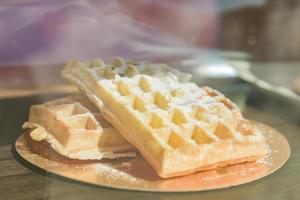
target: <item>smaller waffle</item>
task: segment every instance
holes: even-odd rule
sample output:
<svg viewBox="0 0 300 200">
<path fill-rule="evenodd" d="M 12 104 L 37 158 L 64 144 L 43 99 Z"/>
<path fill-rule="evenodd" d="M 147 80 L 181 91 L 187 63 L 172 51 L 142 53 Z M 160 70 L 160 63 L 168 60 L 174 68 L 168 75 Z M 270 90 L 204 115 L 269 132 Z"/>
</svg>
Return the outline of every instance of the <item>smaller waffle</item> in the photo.
<svg viewBox="0 0 300 200">
<path fill-rule="evenodd" d="M 92 104 L 88 98 L 81 94 L 78 94 L 47 102 L 43 104 L 35 105 L 31 106 L 30 110 L 29 121 L 24 123 L 23 128 L 31 128 L 30 137 L 36 141 L 47 141 L 55 151 L 64 156 L 72 159 L 89 160 L 99 160 L 103 158 L 107 158 L 112 159 L 122 157 L 131 157 L 135 156 L 135 152 L 134 147 L 127 142 L 102 116 L 96 107 Z"/>
</svg>

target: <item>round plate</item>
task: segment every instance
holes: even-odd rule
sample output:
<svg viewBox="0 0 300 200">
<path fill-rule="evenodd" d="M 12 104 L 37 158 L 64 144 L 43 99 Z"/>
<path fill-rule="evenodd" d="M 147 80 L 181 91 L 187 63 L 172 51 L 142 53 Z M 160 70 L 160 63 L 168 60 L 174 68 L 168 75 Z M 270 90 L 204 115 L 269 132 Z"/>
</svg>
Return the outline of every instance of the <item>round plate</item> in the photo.
<svg viewBox="0 0 300 200">
<path fill-rule="evenodd" d="M 130 190 L 162 192 L 176 192 L 199 191 L 223 188 L 247 183 L 258 179 L 270 174 L 278 169 L 288 160 L 290 153 L 290 148 L 288 142 L 284 136 L 274 129 L 268 126 L 256 122 L 252 122 L 255 127 L 265 136 L 270 149 L 269 153 L 263 158 L 255 162 L 240 164 L 197 173 L 186 176 L 176 178 L 164 179 L 160 178 L 146 161 L 145 161 L 141 155 L 137 155 L 137 157 L 133 158 L 110 160 L 105 159 L 100 161 L 86 161 L 72 160 L 61 156 L 51 149 L 49 145 L 45 142 L 35 142 L 28 137 L 28 134 L 22 134 L 16 141 L 15 147 L 20 156 L 32 164 L 54 174 L 69 178 L 75 180 L 91 184 L 108 187 Z"/>
</svg>

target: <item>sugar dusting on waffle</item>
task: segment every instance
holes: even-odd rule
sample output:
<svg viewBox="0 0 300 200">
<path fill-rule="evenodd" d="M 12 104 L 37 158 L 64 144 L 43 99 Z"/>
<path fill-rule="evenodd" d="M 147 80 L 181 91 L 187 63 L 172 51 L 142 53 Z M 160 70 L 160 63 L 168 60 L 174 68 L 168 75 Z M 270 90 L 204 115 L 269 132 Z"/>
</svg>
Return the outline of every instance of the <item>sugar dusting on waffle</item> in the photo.
<svg viewBox="0 0 300 200">
<path fill-rule="evenodd" d="M 116 64 L 102 64 L 94 65 L 73 61 L 68 63 L 62 73 L 63 77 L 71 81 L 84 91 L 95 103 L 104 115 L 106 119 L 112 123 L 128 141 L 138 148 L 142 154 L 156 170 L 160 176 L 165 177 L 179 176 L 201 170 L 205 170 L 243 162 L 253 161 L 261 157 L 266 153 L 265 146 L 265 141 L 262 135 L 252 129 L 250 123 L 242 117 L 241 113 L 237 106 L 222 94 L 208 87 L 199 87 L 194 83 L 180 81 L 179 77 L 174 74 L 172 69 L 153 75 L 149 75 L 144 72 L 152 68 L 143 68 L 119 60 Z M 132 68 L 135 73 L 124 73 L 120 72 Z"/>
</svg>

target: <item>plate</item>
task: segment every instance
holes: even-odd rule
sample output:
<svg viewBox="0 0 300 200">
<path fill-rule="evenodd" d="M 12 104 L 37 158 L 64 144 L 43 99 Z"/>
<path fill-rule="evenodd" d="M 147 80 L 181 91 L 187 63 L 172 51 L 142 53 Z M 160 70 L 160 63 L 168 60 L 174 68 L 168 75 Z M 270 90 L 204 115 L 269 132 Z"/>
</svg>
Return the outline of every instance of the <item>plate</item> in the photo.
<svg viewBox="0 0 300 200">
<path fill-rule="evenodd" d="M 251 182 L 266 176 L 280 168 L 288 159 L 290 155 L 290 147 L 288 142 L 284 136 L 276 130 L 266 125 L 256 122 L 251 122 L 255 128 L 264 135 L 269 146 L 269 153 L 256 162 L 246 163 L 235 165 L 208 171 L 200 172 L 181 177 L 165 179 L 160 178 L 148 163 L 144 160 L 142 156 L 138 154 L 135 158 L 125 158 L 113 160 L 106 159 L 99 161 L 83 161 L 68 159 L 58 154 L 45 142 L 36 142 L 30 139 L 29 134 L 25 133 L 19 136 L 15 144 L 16 150 L 21 157 L 30 163 L 48 172 L 74 180 L 95 185 L 128 190 L 160 192 L 179 192 L 200 191 L 224 188 Z"/>
</svg>

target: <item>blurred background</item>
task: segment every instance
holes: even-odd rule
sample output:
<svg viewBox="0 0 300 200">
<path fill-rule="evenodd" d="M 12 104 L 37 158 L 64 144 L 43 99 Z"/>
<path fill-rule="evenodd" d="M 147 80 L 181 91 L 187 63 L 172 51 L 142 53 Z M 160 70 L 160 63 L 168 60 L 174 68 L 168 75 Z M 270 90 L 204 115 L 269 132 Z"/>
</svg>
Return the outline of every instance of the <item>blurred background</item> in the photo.
<svg viewBox="0 0 300 200">
<path fill-rule="evenodd" d="M 51 92 L 62 93 L 71 92 L 75 90 L 61 79 L 59 74 L 64 62 L 71 59 L 87 60 L 97 58 L 110 59 L 116 56 L 169 63 L 173 66 L 193 74 L 194 80 L 201 85 L 207 84 L 217 88 L 229 95 L 231 93 L 238 94 L 250 85 L 251 89 L 246 91 L 254 93 L 253 101 L 247 96 L 248 101 L 259 103 L 265 107 L 266 103 L 261 100 L 268 97 L 274 100 L 279 99 L 276 105 L 286 104 L 291 106 L 292 110 L 299 105 L 300 81 L 300 0 L 189 0 L 185 1 L 173 0 L 114 0 L 110 1 L 94 0 L 54 0 L 50 1 L 30 0 L 19 1 L 15 0 L 1 0 L 0 8 L 0 97 L 6 98 L 35 95 L 40 93 L 47 94 Z M 239 100 L 239 104 L 243 104 L 243 100 Z"/>
<path fill-rule="evenodd" d="M 20 64 L 36 62 L 44 63 L 62 62 L 71 58 L 90 59 L 95 57 L 128 56 L 141 57 L 165 57 L 166 55 L 159 54 L 146 46 L 184 47 L 241 51 L 249 53 L 254 60 L 296 60 L 300 58 L 300 38 L 299 34 L 300 26 L 300 2 L 296 0 L 191 0 L 186 1 L 170 0 L 165 1 L 151 0 L 117 0 L 111 1 L 79 0 L 72 1 L 68 0 L 41 1 L 33 0 L 17 1 L 1 1 L 0 20 L 0 60 L 1 64 Z"/>
</svg>

